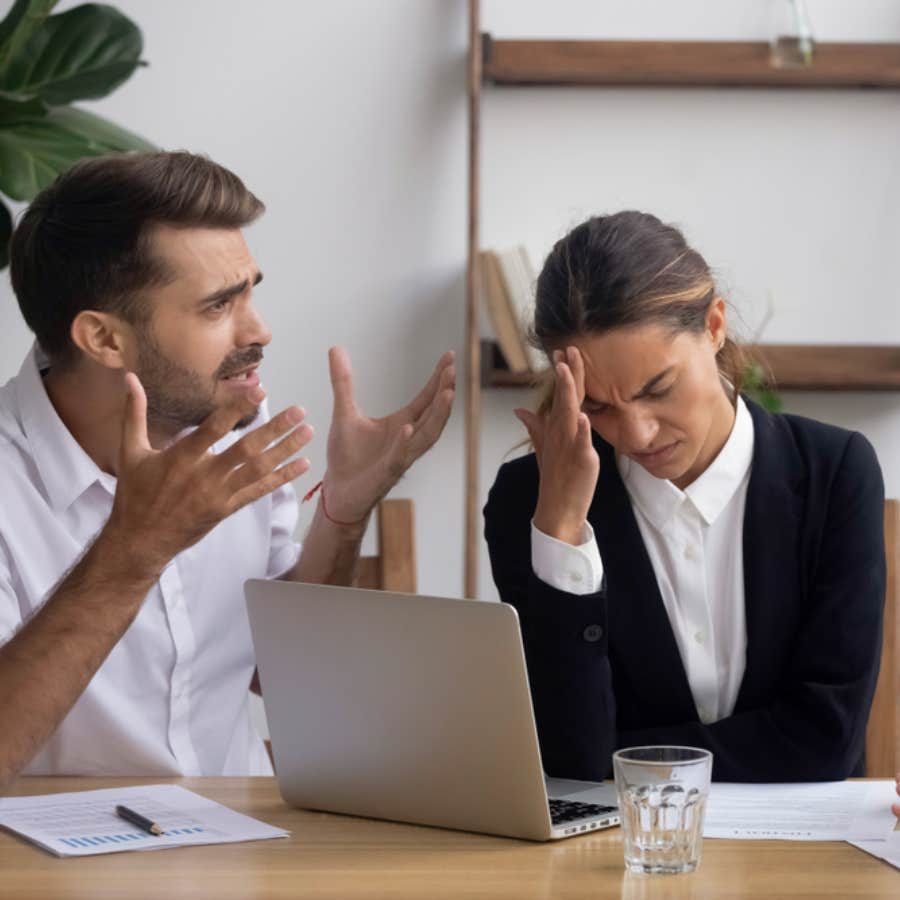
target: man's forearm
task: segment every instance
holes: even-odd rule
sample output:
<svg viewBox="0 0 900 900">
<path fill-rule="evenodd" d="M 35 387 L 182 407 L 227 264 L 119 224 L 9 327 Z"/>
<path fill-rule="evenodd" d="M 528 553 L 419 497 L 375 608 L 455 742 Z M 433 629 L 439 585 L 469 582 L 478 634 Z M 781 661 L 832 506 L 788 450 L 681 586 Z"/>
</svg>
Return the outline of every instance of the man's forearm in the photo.
<svg viewBox="0 0 900 900">
<path fill-rule="evenodd" d="M 59 725 L 136 616 L 147 593 L 158 577 L 158 572 L 147 571 L 113 539 L 102 533 L 37 613 L 0 650 L 0 786 L 9 782 L 26 766 Z"/>
<path fill-rule="evenodd" d="M 352 525 L 337 525 L 326 518 L 320 503 L 317 507 L 312 523 L 304 541 L 300 556 L 295 566 L 284 575 L 284 579 L 318 584 L 349 585 L 354 584 L 357 576 L 360 547 L 368 520 Z"/>
</svg>

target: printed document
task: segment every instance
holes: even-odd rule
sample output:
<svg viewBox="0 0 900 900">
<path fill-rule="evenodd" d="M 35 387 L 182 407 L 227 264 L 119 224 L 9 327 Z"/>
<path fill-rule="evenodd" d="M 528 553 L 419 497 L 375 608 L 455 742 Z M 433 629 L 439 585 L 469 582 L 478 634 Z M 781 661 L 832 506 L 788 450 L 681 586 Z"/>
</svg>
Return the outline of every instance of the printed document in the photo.
<svg viewBox="0 0 900 900">
<path fill-rule="evenodd" d="M 887 862 L 900 870 L 900 832 L 894 832 L 884 841 L 850 841 L 854 846 L 870 854 Z"/>
<path fill-rule="evenodd" d="M 892 796 L 896 800 L 894 780 L 786 784 L 755 784 L 713 783 L 707 805 L 703 837 L 714 838 L 830 841 L 886 841 L 897 822 L 890 809 Z"/>
<path fill-rule="evenodd" d="M 288 832 L 268 825 L 178 786 L 162 784 L 21 797 L 0 798 L 0 825 L 58 856 L 84 856 L 133 850 L 155 850 L 184 846 L 238 842 L 289 836 Z M 129 807 L 160 826 L 165 832 L 160 836 L 148 834 L 118 816 L 115 811 L 117 805 Z"/>
</svg>

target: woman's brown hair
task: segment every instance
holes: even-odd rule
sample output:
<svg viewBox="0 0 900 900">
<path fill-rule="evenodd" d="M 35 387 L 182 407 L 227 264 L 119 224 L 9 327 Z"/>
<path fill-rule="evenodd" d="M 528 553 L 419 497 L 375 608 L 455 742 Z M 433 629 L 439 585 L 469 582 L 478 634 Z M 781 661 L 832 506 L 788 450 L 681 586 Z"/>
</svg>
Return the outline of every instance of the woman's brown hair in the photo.
<svg viewBox="0 0 900 900">
<path fill-rule="evenodd" d="M 535 314 L 531 337 L 536 346 L 548 353 L 576 335 L 605 332 L 617 328 L 654 324 L 669 328 L 673 332 L 704 332 L 707 313 L 717 294 L 714 278 L 705 259 L 688 245 L 681 231 L 651 215 L 635 211 L 624 211 L 610 215 L 593 217 L 583 222 L 556 243 L 547 258 L 537 280 Z M 715 357 L 721 376 L 731 384 L 735 399 L 740 391 L 744 366 L 744 353 L 735 341 L 728 337 Z M 552 381 L 539 410 L 547 411 L 552 393 Z"/>
</svg>

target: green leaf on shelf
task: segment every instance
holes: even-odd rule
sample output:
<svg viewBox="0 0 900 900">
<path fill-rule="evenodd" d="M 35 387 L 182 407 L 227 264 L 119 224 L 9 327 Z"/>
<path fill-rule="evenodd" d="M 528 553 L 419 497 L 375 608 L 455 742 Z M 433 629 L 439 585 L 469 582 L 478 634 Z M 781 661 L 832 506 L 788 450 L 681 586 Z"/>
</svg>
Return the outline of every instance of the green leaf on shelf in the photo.
<svg viewBox="0 0 900 900">
<path fill-rule="evenodd" d="M 0 190 L 14 200 L 28 201 L 80 158 L 112 152 L 156 149 L 149 141 L 94 114 L 75 108 L 50 109 L 45 115 L 22 119 L 8 127 L 0 127 Z"/>
<path fill-rule="evenodd" d="M 141 32 L 133 22 L 114 8 L 106 5 L 86 4 L 45 19 L 41 25 L 33 31 L 28 40 L 0 71 L 0 89 L 7 98 L 22 100 L 38 96 L 49 105 L 60 105 L 81 99 L 96 99 L 104 97 L 129 78 L 139 65 L 143 44 Z"/>
</svg>

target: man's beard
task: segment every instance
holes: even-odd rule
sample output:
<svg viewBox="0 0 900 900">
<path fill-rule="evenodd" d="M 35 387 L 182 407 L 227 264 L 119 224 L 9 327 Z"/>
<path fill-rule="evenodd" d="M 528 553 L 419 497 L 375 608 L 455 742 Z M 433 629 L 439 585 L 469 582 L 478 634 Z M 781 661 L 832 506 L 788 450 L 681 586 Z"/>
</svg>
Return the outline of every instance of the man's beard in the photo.
<svg viewBox="0 0 900 900">
<path fill-rule="evenodd" d="M 222 404 L 215 402 L 216 387 L 221 379 L 261 360 L 263 355 L 262 348 L 256 344 L 227 356 L 209 380 L 192 370 L 182 367 L 167 357 L 148 328 L 142 328 L 140 336 L 138 364 L 136 372 L 146 392 L 148 425 L 159 430 L 176 433 L 186 428 L 198 426 Z M 258 417 L 257 409 L 235 423 L 233 430 L 245 429 Z"/>
</svg>

